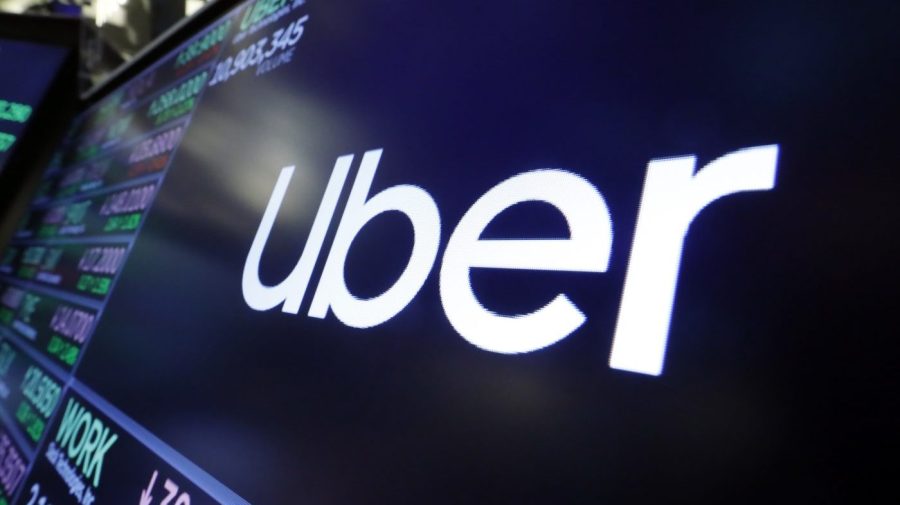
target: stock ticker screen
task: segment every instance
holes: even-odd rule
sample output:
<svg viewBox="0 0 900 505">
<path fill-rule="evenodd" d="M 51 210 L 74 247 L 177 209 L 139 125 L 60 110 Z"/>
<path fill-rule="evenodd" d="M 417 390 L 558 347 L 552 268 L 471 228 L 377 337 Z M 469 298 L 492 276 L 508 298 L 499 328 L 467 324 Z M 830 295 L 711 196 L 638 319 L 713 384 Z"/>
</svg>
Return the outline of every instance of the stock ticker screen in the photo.
<svg viewBox="0 0 900 505">
<path fill-rule="evenodd" d="M 68 48 L 0 38 L 0 172 L 3 171 L 8 159 L 18 144 L 34 112 L 40 105 L 48 88 L 60 69 L 69 51 Z"/>
<path fill-rule="evenodd" d="M 256 503 L 671 503 L 844 502 L 890 490 L 888 470 L 878 464 L 895 396 L 885 385 L 896 369 L 889 318 L 896 277 L 883 267 L 896 257 L 895 173 L 900 46 L 890 2 L 860 9 L 825 1 L 814 12 L 772 1 L 681 7 L 650 2 L 443 2 L 260 0 L 239 4 L 74 119 L 0 263 L 0 505 Z"/>
</svg>

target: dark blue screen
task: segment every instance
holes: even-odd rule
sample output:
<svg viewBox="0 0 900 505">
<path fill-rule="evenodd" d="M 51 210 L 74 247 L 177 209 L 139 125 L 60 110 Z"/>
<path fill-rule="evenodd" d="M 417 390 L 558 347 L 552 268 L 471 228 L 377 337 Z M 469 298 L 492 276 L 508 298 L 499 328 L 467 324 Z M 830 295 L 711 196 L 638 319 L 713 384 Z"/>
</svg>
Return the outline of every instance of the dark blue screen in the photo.
<svg viewBox="0 0 900 505">
<path fill-rule="evenodd" d="M 54 79 L 68 52 L 66 48 L 5 39 L 0 39 L 0 172 L 2 172 L 7 160 L 21 138 L 32 115 L 39 107 L 48 88 Z"/>
<path fill-rule="evenodd" d="M 78 381 L 251 503 L 673 503 L 841 502 L 888 490 L 892 479 L 877 462 L 893 401 L 887 378 L 896 375 L 890 314 L 896 283 L 896 195 L 898 84 L 897 6 L 885 1 L 859 7 L 824 1 L 811 8 L 779 2 L 494 2 L 312 1 L 249 3 L 235 17 L 222 51 L 211 65 L 198 104 L 80 364 Z M 696 172 L 731 152 L 777 145 L 772 188 L 730 193 L 700 209 L 675 245 L 679 267 L 674 281 L 659 278 L 659 292 L 674 288 L 664 367 L 658 376 L 610 368 L 609 361 L 638 235 L 650 192 L 684 196 L 664 181 L 650 191 L 649 164 L 694 155 Z M 479 262 L 477 248 L 450 249 L 478 201 L 506 180 L 540 172 L 567 175 L 528 187 L 538 195 L 552 193 L 563 178 L 573 186 L 556 204 L 529 197 L 496 213 L 476 237 L 482 240 L 572 240 L 580 232 L 612 240 L 580 251 L 588 267 L 554 268 L 575 261 L 549 253 L 533 268 L 472 267 L 457 294 L 448 294 L 460 271 L 450 263 Z M 270 288 L 290 276 L 316 235 L 321 239 L 304 291 L 297 282 L 264 310 L 252 307 L 245 279 L 252 247 L 284 167 L 295 167 L 253 275 Z M 556 341 L 528 350 L 518 339 L 539 326 L 460 329 L 477 313 L 486 321 L 523 319 L 562 295 L 585 319 Z M 379 320 L 371 304 L 403 275 L 418 246 L 438 244 L 420 286 Z M 354 203 L 354 189 L 365 176 L 366 153 L 381 152 L 370 188 Z M 582 227 L 562 205 L 580 207 L 601 197 L 609 215 L 593 209 Z M 329 180 L 349 154 L 347 176 L 334 190 L 334 212 L 326 212 Z M 478 305 L 455 321 L 446 307 L 467 293 Z M 526 261 L 530 245 L 521 245 L 494 262 Z M 354 298 L 339 315 L 340 279 Z M 501 340 L 519 348 L 509 353 L 484 348 Z M 343 259 L 336 252 L 343 232 L 352 239 Z M 378 204 L 386 206 L 359 227 L 359 218 Z M 297 311 L 281 309 L 302 292 Z M 318 313 L 316 298 L 333 306 Z M 648 304 L 658 291 L 634 299 Z"/>
</svg>

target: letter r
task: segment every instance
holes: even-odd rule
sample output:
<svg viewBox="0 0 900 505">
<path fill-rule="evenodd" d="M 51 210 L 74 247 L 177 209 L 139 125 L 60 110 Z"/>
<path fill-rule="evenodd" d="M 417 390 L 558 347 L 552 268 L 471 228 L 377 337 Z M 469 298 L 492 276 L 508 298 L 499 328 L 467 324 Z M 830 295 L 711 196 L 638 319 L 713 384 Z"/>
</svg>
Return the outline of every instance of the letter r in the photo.
<svg viewBox="0 0 900 505">
<path fill-rule="evenodd" d="M 711 162 L 694 174 L 696 158 L 691 156 L 651 161 L 648 166 L 609 363 L 611 368 L 658 376 L 662 371 L 677 280 L 685 237 L 692 221 L 709 204 L 717 199 L 737 192 L 767 190 L 774 188 L 778 150 L 777 144 L 744 149 L 729 153 Z"/>
</svg>

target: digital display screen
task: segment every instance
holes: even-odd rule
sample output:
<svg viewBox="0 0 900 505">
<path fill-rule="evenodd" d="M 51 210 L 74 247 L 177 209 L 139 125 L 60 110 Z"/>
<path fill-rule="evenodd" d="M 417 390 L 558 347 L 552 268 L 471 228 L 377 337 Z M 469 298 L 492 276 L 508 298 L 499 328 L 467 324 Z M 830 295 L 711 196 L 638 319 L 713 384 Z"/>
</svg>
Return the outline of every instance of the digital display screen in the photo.
<svg viewBox="0 0 900 505">
<path fill-rule="evenodd" d="M 76 117 L 0 262 L 0 505 L 254 503 L 716 503 L 776 501 L 841 501 L 893 488 L 878 460 L 879 429 L 888 427 L 890 352 L 873 352 L 893 338 L 887 306 L 896 285 L 883 266 L 900 250 L 879 238 L 896 226 L 892 171 L 900 162 L 896 144 L 898 99 L 900 38 L 886 12 L 825 2 L 815 13 L 773 2 L 693 8 L 653 3 L 529 2 L 325 2 L 317 0 L 256 0 L 239 4 Z"/>
<path fill-rule="evenodd" d="M 59 71 L 69 51 L 68 48 L 0 38 L 0 96 L 0 172 L 3 171 L 8 159 L 19 143 L 35 111 L 39 108 L 47 90 Z"/>
</svg>

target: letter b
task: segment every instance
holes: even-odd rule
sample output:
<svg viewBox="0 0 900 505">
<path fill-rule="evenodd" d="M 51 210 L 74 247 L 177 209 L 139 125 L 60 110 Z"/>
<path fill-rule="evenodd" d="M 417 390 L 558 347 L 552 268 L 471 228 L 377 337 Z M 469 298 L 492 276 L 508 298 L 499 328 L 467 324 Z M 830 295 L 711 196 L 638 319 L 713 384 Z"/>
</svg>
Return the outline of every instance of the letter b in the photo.
<svg viewBox="0 0 900 505">
<path fill-rule="evenodd" d="M 440 220 L 437 206 L 429 194 L 422 188 L 409 185 L 399 185 L 388 188 L 366 200 L 382 153 L 381 149 L 366 152 L 363 158 L 323 271 L 321 279 L 308 313 L 311 317 L 324 318 L 330 308 L 341 322 L 351 327 L 364 328 L 375 326 L 392 318 L 409 303 L 422 287 L 433 265 L 438 250 L 440 235 Z M 348 252 L 354 238 L 367 223 L 378 215 L 390 211 L 402 212 L 412 224 L 414 236 L 412 252 L 406 267 L 394 284 L 384 293 L 369 299 L 360 299 L 348 291 L 344 275 L 344 267 Z"/>
</svg>

